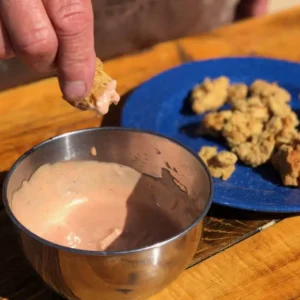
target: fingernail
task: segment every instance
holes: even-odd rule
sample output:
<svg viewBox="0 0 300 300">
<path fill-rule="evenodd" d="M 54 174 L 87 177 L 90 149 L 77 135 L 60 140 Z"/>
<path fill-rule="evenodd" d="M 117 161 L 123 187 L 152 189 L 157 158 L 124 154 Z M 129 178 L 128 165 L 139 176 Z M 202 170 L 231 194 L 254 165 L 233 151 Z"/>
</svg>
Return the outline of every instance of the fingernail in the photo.
<svg viewBox="0 0 300 300">
<path fill-rule="evenodd" d="M 86 84 L 82 81 L 74 81 L 70 82 L 65 82 L 62 87 L 62 90 L 65 98 L 70 101 L 74 101 L 82 99 L 85 95 L 86 91 Z"/>
</svg>

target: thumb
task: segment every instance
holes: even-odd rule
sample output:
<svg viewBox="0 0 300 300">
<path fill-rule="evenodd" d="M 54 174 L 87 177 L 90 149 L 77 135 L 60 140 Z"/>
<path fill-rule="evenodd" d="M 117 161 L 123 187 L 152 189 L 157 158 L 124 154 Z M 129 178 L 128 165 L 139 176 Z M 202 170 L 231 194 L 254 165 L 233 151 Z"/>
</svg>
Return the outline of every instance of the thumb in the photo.
<svg viewBox="0 0 300 300">
<path fill-rule="evenodd" d="M 44 0 L 44 4 L 55 29 L 59 43 L 57 60 L 58 68 L 58 76 L 60 85 L 64 98 L 70 102 L 74 102 L 83 98 L 88 94 L 92 86 L 95 70 L 95 58 L 93 24 L 93 14 L 91 0 Z"/>
</svg>

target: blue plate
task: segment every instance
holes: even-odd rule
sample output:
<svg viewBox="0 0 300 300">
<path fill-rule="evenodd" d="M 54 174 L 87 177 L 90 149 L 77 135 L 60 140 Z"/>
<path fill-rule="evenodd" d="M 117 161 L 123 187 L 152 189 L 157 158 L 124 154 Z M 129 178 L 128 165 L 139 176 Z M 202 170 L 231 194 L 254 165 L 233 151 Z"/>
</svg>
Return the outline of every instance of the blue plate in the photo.
<svg viewBox="0 0 300 300">
<path fill-rule="evenodd" d="M 126 102 L 122 113 L 121 122 L 122 126 L 156 132 L 172 138 L 180 142 L 196 152 L 204 145 L 216 145 L 221 149 L 225 148 L 222 142 L 203 137 L 197 137 L 197 127 L 202 117 L 193 115 L 186 104 L 189 93 L 194 86 L 206 77 L 214 78 L 223 75 L 228 76 L 232 82 L 243 82 L 250 84 L 256 79 L 263 79 L 269 81 L 274 81 L 289 91 L 292 95 L 292 108 L 300 115 L 300 101 L 298 97 L 300 90 L 300 64 L 278 60 L 261 58 L 223 58 L 196 62 L 186 64 L 163 73 L 151 79 L 140 86 L 130 95 Z M 247 210 L 270 212 L 293 213 L 300 212 L 300 189 L 295 188 L 283 187 L 279 176 L 271 165 L 265 165 L 255 169 L 239 164 L 231 178 L 227 181 L 222 181 L 214 178 L 215 192 L 214 203 Z"/>
</svg>

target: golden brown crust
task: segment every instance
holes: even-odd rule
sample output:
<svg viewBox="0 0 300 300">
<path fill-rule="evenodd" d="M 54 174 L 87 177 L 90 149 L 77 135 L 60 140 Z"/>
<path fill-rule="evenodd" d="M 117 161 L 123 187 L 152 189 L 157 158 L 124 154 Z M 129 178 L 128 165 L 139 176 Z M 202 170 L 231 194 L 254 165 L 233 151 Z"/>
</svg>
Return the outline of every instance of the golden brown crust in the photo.
<svg viewBox="0 0 300 300">
<path fill-rule="evenodd" d="M 283 88 L 278 86 L 277 83 L 270 83 L 264 80 L 259 79 L 254 81 L 251 85 L 249 89 L 252 95 L 258 96 L 262 99 L 267 99 L 271 97 L 275 98 L 278 101 L 287 102 L 291 100 L 291 96 L 289 92 Z"/>
<path fill-rule="evenodd" d="M 205 79 L 202 83 L 198 85 L 193 89 L 191 97 L 192 107 L 193 111 L 197 114 L 201 114 L 209 111 L 213 111 L 217 110 L 222 106 L 223 106 L 226 101 L 228 93 L 229 81 L 228 77 L 223 76 L 212 80 L 209 78 Z"/>
<path fill-rule="evenodd" d="M 239 100 L 245 100 L 247 97 L 248 91 L 248 87 L 246 84 L 242 83 L 236 83 L 238 84 L 233 84 L 229 86 L 228 91 L 228 96 L 227 101 L 230 103 L 235 102 Z"/>
<path fill-rule="evenodd" d="M 216 135 L 221 132 L 225 124 L 232 115 L 232 111 L 228 110 L 224 110 L 226 111 L 216 112 L 212 112 L 207 114 L 204 118 L 202 124 L 205 130 L 205 132 L 209 133 L 212 135 Z"/>
<path fill-rule="evenodd" d="M 92 87 L 90 92 L 88 96 L 75 102 L 69 102 L 74 106 L 82 110 L 97 110 L 100 114 L 104 114 L 108 112 L 108 109 L 111 103 L 118 104 L 120 97 L 116 91 L 116 82 L 105 72 L 103 68 L 103 64 L 99 58 L 96 58 L 96 63 L 95 74 Z"/>
<path fill-rule="evenodd" d="M 228 151 L 222 151 L 218 153 L 216 147 L 203 146 L 200 150 L 198 154 L 201 157 L 208 167 L 212 176 L 216 178 L 221 178 L 222 180 L 226 180 L 230 178 L 235 169 L 235 164 L 237 161 L 237 157 L 235 154 Z"/>
<path fill-rule="evenodd" d="M 251 141 L 239 144 L 232 148 L 232 151 L 237 154 L 237 155 L 242 162 L 253 167 L 257 167 L 267 162 L 270 158 L 273 152 L 275 146 L 275 142 L 273 136 L 264 136 L 263 134 L 256 137 L 253 137 Z"/>
<path fill-rule="evenodd" d="M 238 111 L 234 111 L 232 116 L 224 126 L 223 129 L 222 134 L 225 139 L 230 147 L 238 145 L 247 141 L 251 137 L 255 135 L 262 133 L 263 127 L 263 123 L 259 120 L 254 118 L 249 114 Z"/>
<path fill-rule="evenodd" d="M 277 152 L 273 155 L 272 159 L 272 163 L 275 169 L 279 171 L 283 184 L 287 186 L 291 186 L 300 187 L 300 139 L 299 142 L 296 142 L 292 145 L 282 145 Z"/>
<path fill-rule="evenodd" d="M 101 60 L 98 58 L 96 58 L 96 63 L 95 74 L 93 83 L 92 88 L 88 96 L 83 99 L 79 102 L 78 103 L 77 107 L 84 110 L 90 109 L 91 107 L 96 106 L 97 98 L 102 95 L 107 87 L 108 83 L 113 80 L 112 79 L 109 75 L 104 72 L 103 64 Z"/>
<path fill-rule="evenodd" d="M 249 88 L 243 83 L 235 84 L 227 86 L 228 78 L 224 77 L 220 77 L 213 81 L 208 79 L 197 87 L 194 91 L 199 96 L 198 108 L 194 101 L 193 109 L 198 113 L 219 109 L 224 100 L 224 96 L 227 92 L 227 102 L 231 105 L 232 109 L 218 112 L 211 112 L 205 115 L 202 124 L 203 132 L 214 137 L 223 137 L 232 151 L 238 156 L 239 160 L 248 165 L 253 167 L 257 167 L 271 160 L 275 168 L 280 172 L 282 179 L 284 185 L 291 185 L 295 186 L 299 184 L 300 134 L 297 128 L 299 121 L 297 116 L 288 103 L 292 96 L 284 89 L 280 87 L 275 83 L 270 83 L 263 80 L 255 80 Z M 211 171 L 212 176 L 226 180 L 231 175 L 234 170 L 234 164 L 224 165 L 220 164 L 223 154 L 217 154 L 217 147 L 203 147 L 199 154 L 205 161 Z"/>
</svg>

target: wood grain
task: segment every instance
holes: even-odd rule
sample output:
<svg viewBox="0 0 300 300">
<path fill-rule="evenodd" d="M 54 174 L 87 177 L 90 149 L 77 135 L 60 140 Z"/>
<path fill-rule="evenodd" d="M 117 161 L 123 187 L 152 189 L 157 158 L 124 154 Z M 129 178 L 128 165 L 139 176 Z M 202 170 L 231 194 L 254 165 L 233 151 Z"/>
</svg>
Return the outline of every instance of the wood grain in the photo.
<svg viewBox="0 0 300 300">
<path fill-rule="evenodd" d="M 231 300 L 235 299 L 256 300 L 289 300 L 300 299 L 300 287 L 299 283 L 300 273 L 300 233 L 299 229 L 300 223 L 300 217 L 296 217 L 284 220 L 252 237 L 205 261 L 184 272 L 177 280 L 166 289 L 159 294 L 151 298 L 151 300 L 210 300 L 214 299 Z"/>
<path fill-rule="evenodd" d="M 204 238 L 194 259 L 194 263 L 198 262 L 228 248 L 225 252 L 218 254 L 184 273 L 180 279 L 156 299 L 199 299 L 199 295 L 204 295 L 202 299 L 267 299 L 267 295 L 273 299 L 297 299 L 299 290 L 294 287 L 299 266 L 296 257 L 299 251 L 299 237 L 295 230 L 299 223 L 299 218 L 282 221 L 269 230 L 256 235 L 235 247 L 230 247 L 259 231 L 261 226 L 282 216 L 268 216 L 244 213 L 214 206 L 206 223 Z M 277 15 L 246 21 L 199 36 L 182 39 L 161 44 L 147 51 L 119 58 L 105 63 L 105 67 L 108 73 L 118 80 L 120 93 L 124 96 L 122 102 L 126 101 L 126 94 L 139 84 L 154 75 L 179 64 L 193 60 L 224 56 L 251 55 L 261 55 L 300 61 L 300 9 L 294 9 Z M 36 144 L 55 135 L 76 129 L 99 126 L 102 120 L 96 117 L 94 113 L 78 111 L 62 101 L 56 78 L 51 78 L 39 82 L 0 93 L 0 172 L 5 172 L 20 155 Z M 13 230 L 3 210 L 0 214 L 0 297 L 12 299 L 60 299 L 49 292 L 25 262 L 14 237 Z M 105 125 L 117 121 L 121 106 L 115 108 L 104 121 Z M 285 287 L 287 291 L 285 295 L 278 293 L 279 286 Z M 258 291 L 264 291 L 263 298 L 258 298 Z M 269 284 L 273 277 L 277 285 Z M 281 276 L 283 281 L 277 284 Z M 286 235 L 282 233 L 286 227 Z M 276 298 L 279 294 L 284 298 Z M 257 292 L 253 289 L 257 285 Z M 265 236 L 267 231 L 270 237 Z M 277 293 L 272 292 L 273 287 Z M 263 238 L 257 238 L 263 234 Z M 242 258 L 245 254 L 247 259 Z M 274 249 L 272 243 L 276 244 Z"/>
</svg>

